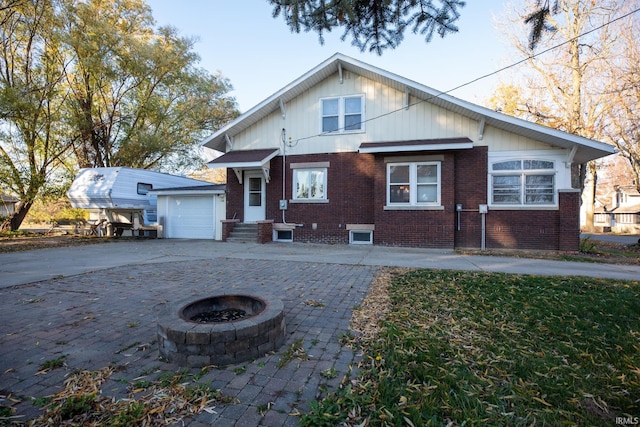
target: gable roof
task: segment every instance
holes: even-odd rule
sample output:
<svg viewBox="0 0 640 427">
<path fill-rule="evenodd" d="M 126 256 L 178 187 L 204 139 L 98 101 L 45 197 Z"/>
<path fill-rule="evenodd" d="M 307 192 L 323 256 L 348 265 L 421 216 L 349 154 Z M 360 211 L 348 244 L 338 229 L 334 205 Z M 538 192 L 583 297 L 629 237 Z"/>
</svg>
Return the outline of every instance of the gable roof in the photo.
<svg viewBox="0 0 640 427">
<path fill-rule="evenodd" d="M 220 151 L 226 151 L 226 136 L 232 137 L 266 117 L 294 98 L 333 75 L 347 70 L 371 80 L 388 86 L 417 98 L 493 127 L 558 147 L 568 149 L 574 149 L 572 162 L 582 163 L 617 152 L 613 146 L 510 116 L 457 98 L 434 89 L 339 53 L 337 53 L 275 93 L 222 128 L 203 141 L 203 146 Z"/>
</svg>

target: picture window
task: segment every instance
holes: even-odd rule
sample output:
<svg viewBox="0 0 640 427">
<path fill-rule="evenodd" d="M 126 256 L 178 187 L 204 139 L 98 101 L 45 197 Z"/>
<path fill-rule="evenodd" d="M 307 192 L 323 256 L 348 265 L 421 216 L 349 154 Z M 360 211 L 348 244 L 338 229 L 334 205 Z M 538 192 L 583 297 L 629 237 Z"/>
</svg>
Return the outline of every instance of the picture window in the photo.
<svg viewBox="0 0 640 427">
<path fill-rule="evenodd" d="M 553 205 L 555 201 L 555 166 L 553 161 L 528 160 L 511 160 L 496 162 L 491 165 L 490 179 L 491 191 L 491 202 L 495 205 Z"/>
</svg>

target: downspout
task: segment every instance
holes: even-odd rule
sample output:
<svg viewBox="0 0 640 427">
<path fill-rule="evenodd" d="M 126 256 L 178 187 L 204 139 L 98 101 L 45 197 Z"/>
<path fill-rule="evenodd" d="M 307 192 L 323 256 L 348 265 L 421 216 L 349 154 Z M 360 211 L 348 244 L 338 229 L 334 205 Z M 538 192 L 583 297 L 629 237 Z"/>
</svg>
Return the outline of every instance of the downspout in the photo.
<svg viewBox="0 0 640 427">
<path fill-rule="evenodd" d="M 286 200 L 286 131 L 283 127 L 281 134 L 282 143 L 283 147 L 283 153 L 282 174 L 282 200 Z M 283 224 L 288 225 L 286 221 L 286 210 L 282 208 L 282 220 Z"/>
</svg>

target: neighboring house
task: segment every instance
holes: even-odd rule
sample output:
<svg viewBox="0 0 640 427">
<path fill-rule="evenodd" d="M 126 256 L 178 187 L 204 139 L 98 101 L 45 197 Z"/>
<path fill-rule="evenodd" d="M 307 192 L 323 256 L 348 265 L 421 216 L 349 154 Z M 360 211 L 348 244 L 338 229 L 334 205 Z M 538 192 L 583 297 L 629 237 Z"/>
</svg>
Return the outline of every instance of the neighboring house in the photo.
<svg viewBox="0 0 640 427">
<path fill-rule="evenodd" d="M 579 190 L 571 187 L 573 166 L 614 153 L 611 146 L 498 113 L 451 96 L 338 53 L 237 118 L 204 141 L 206 147 L 227 153 L 209 163 L 211 167 L 227 167 L 227 204 L 223 240 L 237 222 L 259 223 L 259 241 L 273 240 L 303 242 L 371 244 L 437 248 L 509 248 L 577 251 L 579 244 Z"/>
<path fill-rule="evenodd" d="M 0 192 L 0 217 L 7 217 L 15 213 L 15 205 L 20 201 L 12 197 L 7 195 Z"/>
<path fill-rule="evenodd" d="M 627 186 L 616 186 L 614 190 L 611 194 L 610 200 L 596 209 L 594 217 L 594 225 L 601 228 L 606 232 L 640 234 L 640 194 L 635 185 L 629 185 Z"/>
</svg>

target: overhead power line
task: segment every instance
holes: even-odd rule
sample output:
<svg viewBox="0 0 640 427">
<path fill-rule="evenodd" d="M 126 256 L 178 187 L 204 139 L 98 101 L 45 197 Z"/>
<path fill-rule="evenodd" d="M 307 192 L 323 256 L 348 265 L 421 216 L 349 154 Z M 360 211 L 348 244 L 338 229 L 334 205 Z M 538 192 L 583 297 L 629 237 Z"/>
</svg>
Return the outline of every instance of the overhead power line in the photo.
<svg viewBox="0 0 640 427">
<path fill-rule="evenodd" d="M 521 64 L 559 48 L 575 40 L 600 30 L 613 23 L 622 20 L 636 13 L 640 12 L 639 8 L 611 20 L 599 26 L 584 32 L 573 38 L 564 41 L 546 49 L 528 56 L 520 60 L 490 73 L 478 77 L 445 91 L 440 92 L 437 94 L 408 105 L 411 107 L 426 102 L 457 90 L 515 67 Z M 359 122 L 362 124 L 366 123 L 406 110 L 405 106 Z M 320 133 L 300 138 L 296 138 L 296 144 L 301 141 L 314 138 L 322 135 L 326 135 L 330 133 Z M 337 130 L 343 130 L 343 128 Z"/>
</svg>

